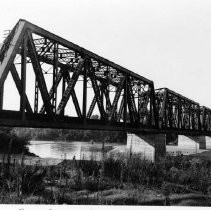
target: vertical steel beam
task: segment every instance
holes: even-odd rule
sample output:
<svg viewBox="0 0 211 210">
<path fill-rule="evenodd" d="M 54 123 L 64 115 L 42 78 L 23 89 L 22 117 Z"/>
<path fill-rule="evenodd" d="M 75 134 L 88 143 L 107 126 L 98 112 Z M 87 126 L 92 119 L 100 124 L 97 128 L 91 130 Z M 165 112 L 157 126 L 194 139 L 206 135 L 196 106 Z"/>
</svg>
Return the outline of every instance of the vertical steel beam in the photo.
<svg viewBox="0 0 211 210">
<path fill-rule="evenodd" d="M 181 127 L 181 100 L 182 99 L 178 98 L 178 121 L 177 128 L 180 129 Z"/>
<path fill-rule="evenodd" d="M 197 128 L 196 127 L 195 119 L 196 120 L 195 118 L 197 117 L 196 113 L 196 109 L 195 105 L 193 105 L 192 116 L 192 128 L 197 131 L 199 129 Z M 197 109 L 198 109 L 198 108 L 197 107 Z"/>
<path fill-rule="evenodd" d="M 35 80 L 35 90 L 34 105 L 34 113 L 38 113 L 38 105 L 39 91 L 38 82 L 36 77 Z"/>
<path fill-rule="evenodd" d="M 86 57 L 85 62 L 83 74 L 84 78 L 83 79 L 83 100 L 82 113 L 84 123 L 86 121 L 87 105 L 87 72 L 90 66 L 87 58 Z"/>
<path fill-rule="evenodd" d="M 4 82 L 0 88 L 0 110 L 4 109 L 3 108 L 3 105 L 4 93 Z"/>
<path fill-rule="evenodd" d="M 62 97 L 64 93 L 65 92 L 66 84 L 66 79 L 64 74 L 63 73 L 62 82 Z M 65 116 L 64 115 L 65 111 L 65 107 L 61 112 L 61 115 Z"/>
<path fill-rule="evenodd" d="M 64 76 L 65 79 L 67 79 L 66 76 L 62 70 L 60 70 L 55 79 L 55 82 L 52 86 L 49 92 L 49 98 L 52 99 L 54 95 L 54 87 L 56 90 L 58 86 L 63 76 Z M 40 112 L 42 115 L 45 111 L 45 106 L 43 105 L 40 110 Z"/>
<path fill-rule="evenodd" d="M 37 57 L 37 54 L 35 46 L 33 40 L 32 35 L 29 31 L 28 34 L 28 49 L 29 55 L 31 59 L 33 68 L 38 82 L 39 89 L 41 93 L 42 98 L 45 106 L 46 111 L 51 118 L 54 118 L 49 96 L 46 84 L 42 71 L 40 63 Z"/>
<path fill-rule="evenodd" d="M 139 84 L 138 87 L 138 120 L 139 124 L 141 120 L 141 106 L 142 102 L 141 91 L 141 84 Z"/>
<path fill-rule="evenodd" d="M 104 87 L 102 83 L 99 84 L 100 88 L 99 87 L 100 91 L 100 100 L 102 104 L 103 108 L 104 106 L 104 93 L 103 95 L 104 91 Z"/>
<path fill-rule="evenodd" d="M 191 125 L 191 103 L 189 103 L 188 106 L 188 128 L 190 131 Z"/>
<path fill-rule="evenodd" d="M 56 109 L 57 95 L 57 87 L 56 83 L 58 71 L 58 43 L 55 43 L 54 46 L 54 58 L 53 73 L 53 93 L 52 102 L 53 112 L 56 113 Z"/>
<path fill-rule="evenodd" d="M 167 99 L 168 106 L 167 104 L 168 108 L 168 123 L 170 128 L 174 127 L 173 126 L 173 108 L 172 101 L 174 96 L 171 94 L 170 98 L 168 95 L 168 101 Z"/>
<path fill-rule="evenodd" d="M 165 128 L 167 128 L 167 123 L 168 125 L 167 120 L 167 116 L 169 113 L 168 112 L 168 108 L 169 94 L 168 90 L 166 87 L 165 92 L 166 96 L 165 94 L 164 108 L 165 106 L 164 111 L 164 120 Z"/>
<path fill-rule="evenodd" d="M 25 114 L 26 100 L 25 94 L 26 90 L 26 61 L 27 47 L 26 49 L 27 45 L 27 36 L 24 36 L 21 52 L 21 86 L 20 103 L 20 110 L 22 114 L 22 120 L 26 119 L 25 118 Z"/>
<path fill-rule="evenodd" d="M 208 120 L 207 125 L 208 123 L 207 127 L 207 131 L 210 131 L 211 125 L 211 117 L 210 110 L 206 112 L 208 112 Z"/>
<path fill-rule="evenodd" d="M 126 73 L 125 77 L 124 86 L 124 96 L 123 94 L 124 100 L 124 113 L 123 120 L 125 128 L 127 125 L 127 105 L 128 103 L 127 98 L 128 98 L 127 94 L 128 90 L 127 91 L 128 86 L 127 88 L 128 79 L 128 75 Z"/>
<path fill-rule="evenodd" d="M 22 91 L 22 86 L 21 81 L 19 77 L 18 73 L 14 64 L 12 64 L 12 66 L 10 70 L 11 74 L 16 86 L 18 91 L 21 97 Z M 33 113 L 31 106 L 27 97 L 26 93 L 25 92 L 25 97 L 26 105 L 25 103 L 26 111 L 29 113 Z"/>
<path fill-rule="evenodd" d="M 156 117 L 156 113 L 154 112 L 153 114 L 154 107 L 155 109 L 157 108 L 153 106 L 153 104 L 155 101 L 154 94 L 154 90 L 153 89 L 155 88 L 151 89 L 153 88 L 149 86 L 148 92 L 149 90 L 149 96 L 147 97 L 150 97 L 150 112 L 149 123 L 150 127 L 153 126 L 153 121 L 156 123 L 155 119 L 152 119 Z"/>
<path fill-rule="evenodd" d="M 104 88 L 104 93 L 106 100 L 106 114 L 108 115 L 111 108 L 110 96 L 110 92 L 109 79 L 109 74 L 110 76 L 109 70 L 109 66 L 106 67 L 106 72 L 107 80 L 105 86 L 106 84 L 105 90 Z"/>
<path fill-rule="evenodd" d="M 153 119 L 155 123 L 154 124 L 157 129 L 159 126 L 159 112 L 156 107 L 156 103 L 155 94 L 154 84 L 152 84 L 151 87 L 151 99 L 150 97 L 151 108 L 153 113 L 152 117 L 155 119 Z"/>
<path fill-rule="evenodd" d="M 197 113 L 198 127 L 198 131 L 201 131 L 201 125 L 200 114 L 201 110 L 200 112 L 200 106 L 198 106 Z"/>
</svg>

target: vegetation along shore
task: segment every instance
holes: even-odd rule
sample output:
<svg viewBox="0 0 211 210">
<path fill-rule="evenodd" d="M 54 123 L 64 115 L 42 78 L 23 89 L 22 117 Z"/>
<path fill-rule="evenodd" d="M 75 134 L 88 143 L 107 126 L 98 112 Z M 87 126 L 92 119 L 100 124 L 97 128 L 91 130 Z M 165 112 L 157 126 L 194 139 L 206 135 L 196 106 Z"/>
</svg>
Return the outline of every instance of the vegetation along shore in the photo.
<svg viewBox="0 0 211 210">
<path fill-rule="evenodd" d="M 168 154 L 154 163 L 146 160 L 141 155 L 129 154 L 120 154 L 107 157 L 100 161 L 93 159 L 89 161 L 85 160 L 65 160 L 53 164 L 51 162 L 44 164 L 39 158 L 29 153 L 26 146 L 29 139 L 25 136 L 17 135 L 17 130 L 2 128 L 0 134 L 1 142 L 2 146 L 0 166 L 0 204 L 17 204 L 21 203 L 28 204 L 83 204 L 124 205 L 166 205 L 211 206 L 211 163 L 210 159 L 203 158 L 203 155 L 195 156 L 185 156 L 179 153 L 175 156 Z M 31 160 L 37 160 L 32 164 L 28 164 L 24 161 L 31 155 Z M 18 162 L 14 155 L 18 156 Z"/>
</svg>

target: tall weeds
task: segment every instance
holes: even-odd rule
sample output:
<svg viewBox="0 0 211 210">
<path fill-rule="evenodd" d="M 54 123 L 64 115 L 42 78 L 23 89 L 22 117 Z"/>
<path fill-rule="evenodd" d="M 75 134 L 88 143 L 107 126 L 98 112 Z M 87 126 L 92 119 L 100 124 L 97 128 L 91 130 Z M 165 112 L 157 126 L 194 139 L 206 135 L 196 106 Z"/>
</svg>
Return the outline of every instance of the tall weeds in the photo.
<svg viewBox="0 0 211 210">
<path fill-rule="evenodd" d="M 24 164 L 24 153 L 20 164 L 16 161 L 12 160 L 9 146 L 7 156 L 5 156 L 0 165 L 0 202 L 5 203 L 16 202 L 18 203 L 25 202 L 26 197 L 34 197 L 31 201 L 26 202 L 65 203 L 78 203 L 87 204 L 95 202 L 100 203 L 109 203 L 103 199 L 105 190 L 114 189 L 125 189 L 125 186 L 132 185 L 132 188 L 140 191 L 140 195 L 133 199 L 131 198 L 130 202 L 133 202 L 144 193 L 141 186 L 160 189 L 163 194 L 167 198 L 166 203 L 168 203 L 168 197 L 170 193 L 181 193 L 189 190 L 207 193 L 207 187 L 211 185 L 211 163 L 208 161 L 203 161 L 178 154 L 177 156 L 169 156 L 155 163 L 145 160 L 140 155 L 131 155 L 127 157 L 119 156 L 119 158 L 111 156 L 106 158 L 102 161 L 97 161 L 93 159 L 89 161 L 85 160 L 66 160 L 66 157 L 60 165 L 52 166 L 43 166 L 39 164 L 31 166 Z M 80 193 L 80 199 L 76 197 L 67 197 L 74 192 Z M 89 196 L 90 193 L 96 193 L 94 198 Z M 34 201 L 35 198 L 39 200 Z M 14 199 L 14 194 L 16 199 Z"/>
</svg>

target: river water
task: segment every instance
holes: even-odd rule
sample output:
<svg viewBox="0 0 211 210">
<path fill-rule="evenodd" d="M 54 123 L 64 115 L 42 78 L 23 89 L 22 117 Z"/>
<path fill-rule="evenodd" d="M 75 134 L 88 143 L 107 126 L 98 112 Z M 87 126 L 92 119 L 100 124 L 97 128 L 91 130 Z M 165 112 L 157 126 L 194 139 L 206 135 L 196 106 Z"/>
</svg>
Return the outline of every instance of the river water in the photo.
<svg viewBox="0 0 211 210">
<path fill-rule="evenodd" d="M 103 156 L 115 155 L 119 155 L 120 153 L 125 154 L 129 154 L 132 148 L 128 148 L 127 144 L 115 143 L 106 143 L 104 146 L 104 152 L 102 152 L 103 144 L 98 142 L 90 143 L 92 142 L 75 141 L 71 142 L 59 141 L 50 141 L 34 140 L 30 140 L 29 151 L 37 155 L 42 158 L 71 159 L 75 158 L 76 159 L 85 159 L 89 160 L 90 159 L 101 160 Z M 177 146 L 166 146 L 167 152 L 175 153 L 179 151 L 185 155 L 189 154 L 193 154 L 202 152 L 206 150 L 199 149 L 199 144 L 191 140 L 184 137 L 185 138 L 179 138 Z M 154 148 L 150 145 L 143 141 L 140 141 L 138 147 L 139 147 L 139 151 L 145 159 L 154 161 Z M 207 141 L 207 150 L 211 149 L 211 141 Z"/>
</svg>

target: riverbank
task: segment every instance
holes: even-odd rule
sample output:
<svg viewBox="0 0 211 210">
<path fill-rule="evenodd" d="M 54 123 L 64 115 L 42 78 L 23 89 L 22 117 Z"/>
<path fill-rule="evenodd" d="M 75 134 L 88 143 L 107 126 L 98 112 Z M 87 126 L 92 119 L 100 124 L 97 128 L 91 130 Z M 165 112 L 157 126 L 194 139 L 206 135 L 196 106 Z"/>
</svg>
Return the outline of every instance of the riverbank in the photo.
<svg viewBox="0 0 211 210">
<path fill-rule="evenodd" d="M 204 151 L 200 153 L 190 155 L 190 156 L 202 159 L 203 160 L 211 161 L 211 150 L 206 150 L 208 151 Z"/>
<path fill-rule="evenodd" d="M 63 161 L 62 159 L 52 158 L 42 158 L 31 153 L 23 155 L 21 154 L 12 154 L 9 156 L 10 162 L 10 163 L 14 165 L 15 164 L 29 166 L 37 165 L 44 166 L 51 166 L 56 165 L 62 162 Z M 7 163 L 8 157 L 8 155 L 6 154 L 0 154 L 0 162 L 2 165 L 3 161 L 5 163 Z"/>
<path fill-rule="evenodd" d="M 70 160 L 62 160 L 42 159 L 38 157 L 17 156 L 11 156 L 8 164 L 6 155 L 4 161 L 0 163 L 0 183 L 2 190 L 0 197 L 0 203 L 26 203 L 35 204 L 39 203 L 46 204 L 77 204 L 130 205 L 190 205 L 211 206 L 210 200 L 211 190 L 211 162 L 206 160 L 202 160 L 196 157 L 179 155 L 174 157 L 168 156 L 158 162 L 154 163 L 142 159 L 137 155 L 133 155 L 128 159 L 119 154 L 118 158 L 114 157 L 107 158 L 102 161 Z M 20 161 L 11 161 L 16 158 Z"/>
</svg>

